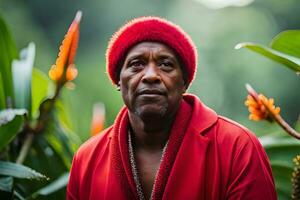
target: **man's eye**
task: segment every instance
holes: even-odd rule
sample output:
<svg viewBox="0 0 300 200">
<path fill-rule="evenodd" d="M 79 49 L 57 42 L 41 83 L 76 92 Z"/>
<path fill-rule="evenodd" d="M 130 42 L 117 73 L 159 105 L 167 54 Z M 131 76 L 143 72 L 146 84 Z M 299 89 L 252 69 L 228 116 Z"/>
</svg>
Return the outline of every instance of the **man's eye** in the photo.
<svg viewBox="0 0 300 200">
<path fill-rule="evenodd" d="M 161 64 L 161 65 L 166 66 L 171 66 L 173 64 L 169 62 L 164 62 L 162 63 Z"/>
<path fill-rule="evenodd" d="M 134 62 L 130 62 L 128 66 L 130 68 L 136 69 L 140 69 L 144 67 L 144 62 L 142 61 L 132 61 Z"/>
<path fill-rule="evenodd" d="M 169 61 L 164 61 L 159 64 L 159 66 L 163 69 L 161 70 L 165 70 L 168 71 L 173 69 L 173 63 Z"/>
</svg>

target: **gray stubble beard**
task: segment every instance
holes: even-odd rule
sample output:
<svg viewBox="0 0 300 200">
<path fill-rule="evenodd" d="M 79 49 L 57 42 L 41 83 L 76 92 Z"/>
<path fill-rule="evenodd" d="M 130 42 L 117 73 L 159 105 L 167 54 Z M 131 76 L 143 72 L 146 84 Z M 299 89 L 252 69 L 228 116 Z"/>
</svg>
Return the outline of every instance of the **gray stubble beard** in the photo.
<svg viewBox="0 0 300 200">
<path fill-rule="evenodd" d="M 167 113 L 168 109 L 168 105 L 165 103 L 161 108 L 157 116 L 155 116 L 161 119 L 165 117 Z M 134 106 L 135 107 L 134 112 L 134 113 L 142 119 L 144 118 L 142 113 L 140 109 L 138 109 Z M 153 117 L 155 117 L 154 115 Z"/>
</svg>

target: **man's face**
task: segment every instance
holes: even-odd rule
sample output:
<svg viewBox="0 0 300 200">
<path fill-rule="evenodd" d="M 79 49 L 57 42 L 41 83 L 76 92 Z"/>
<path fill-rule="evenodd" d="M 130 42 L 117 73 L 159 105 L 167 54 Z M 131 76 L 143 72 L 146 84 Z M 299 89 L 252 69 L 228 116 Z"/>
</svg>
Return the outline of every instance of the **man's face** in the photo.
<svg viewBox="0 0 300 200">
<path fill-rule="evenodd" d="M 163 44 L 155 42 L 142 42 L 130 49 L 125 58 L 120 74 L 120 86 L 123 99 L 125 104 L 129 110 L 142 118 L 155 117 L 164 117 L 171 114 L 171 115 L 175 113 L 181 101 L 183 92 L 185 92 L 186 88 L 179 62 L 173 50 Z"/>
</svg>

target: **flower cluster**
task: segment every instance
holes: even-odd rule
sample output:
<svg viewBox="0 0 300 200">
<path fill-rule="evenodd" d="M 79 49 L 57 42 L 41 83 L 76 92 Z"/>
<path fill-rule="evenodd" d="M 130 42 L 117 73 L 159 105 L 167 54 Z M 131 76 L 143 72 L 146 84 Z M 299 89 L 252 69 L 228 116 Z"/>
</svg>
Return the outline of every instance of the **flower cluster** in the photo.
<svg viewBox="0 0 300 200">
<path fill-rule="evenodd" d="M 272 121 L 275 117 L 279 115 L 280 111 L 280 107 L 276 107 L 274 104 L 274 99 L 272 98 L 268 98 L 261 94 L 258 95 L 254 89 L 248 84 L 247 83 L 246 87 L 249 93 L 245 102 L 246 107 L 247 106 L 250 113 L 249 118 L 251 120 L 258 121 L 266 119 L 267 120 Z"/>
</svg>

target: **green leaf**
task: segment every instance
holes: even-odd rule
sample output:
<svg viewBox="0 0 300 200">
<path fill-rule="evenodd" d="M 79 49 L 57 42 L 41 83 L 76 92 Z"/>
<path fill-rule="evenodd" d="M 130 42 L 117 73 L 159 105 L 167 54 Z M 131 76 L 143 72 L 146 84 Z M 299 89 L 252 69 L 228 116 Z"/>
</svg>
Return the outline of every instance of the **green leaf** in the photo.
<svg viewBox="0 0 300 200">
<path fill-rule="evenodd" d="M 11 69 L 11 63 L 14 58 L 17 58 L 17 51 L 16 46 L 12 38 L 7 26 L 1 16 L 0 17 L 0 53 L 1 51 L 0 58 L 0 72 L 2 76 L 3 82 L 4 91 L 6 99 L 11 105 L 13 98 L 13 85 Z"/>
<path fill-rule="evenodd" d="M 71 121 L 69 113 L 70 113 L 69 105 L 63 100 L 65 99 L 59 99 L 55 102 L 55 106 L 57 113 L 57 117 L 59 122 L 65 126 L 63 127 L 68 127 L 69 129 L 73 129 L 72 121 Z"/>
<path fill-rule="evenodd" d="M 4 88 L 4 84 L 1 73 L 0 74 L 0 110 L 5 109 L 6 107 L 5 97 Z"/>
<path fill-rule="evenodd" d="M 291 177 L 293 170 L 293 168 L 284 164 L 285 163 L 277 162 L 271 162 L 271 164 L 273 175 L 275 178 L 275 182 L 276 190 L 278 194 L 281 198 L 279 199 L 290 199 L 292 190 Z"/>
<path fill-rule="evenodd" d="M 55 180 L 59 177 L 64 173 L 69 170 L 64 164 L 56 153 L 47 143 L 43 134 L 38 134 L 40 135 L 36 135 L 33 142 L 29 153 L 26 158 L 25 165 L 29 167 L 37 170 L 41 173 L 47 175 L 51 180 L 46 182 L 46 181 L 37 182 L 35 181 L 29 181 L 25 179 L 21 179 L 14 182 L 17 189 L 19 188 L 23 191 L 28 191 L 25 193 L 26 197 L 27 197 L 50 183 Z M 46 197 L 36 198 L 39 199 L 65 199 L 65 190 L 62 189 Z"/>
<path fill-rule="evenodd" d="M 48 179 L 47 177 L 36 171 L 30 168 L 23 165 L 17 164 L 16 163 L 0 161 L 0 175 L 10 176 L 15 178 L 28 179 L 38 179 L 36 180 L 44 179 Z"/>
<path fill-rule="evenodd" d="M 34 43 L 30 43 L 27 48 L 23 49 L 20 54 L 20 60 L 14 60 L 12 63 L 12 71 L 14 87 L 15 105 L 16 108 L 24 108 L 28 110 L 29 112 L 29 118 L 31 115 L 31 85 L 32 71 L 35 55 L 35 47 Z"/>
<path fill-rule="evenodd" d="M 39 196 L 40 195 L 46 196 L 55 192 L 65 187 L 66 187 L 67 184 L 69 179 L 69 173 L 67 172 L 63 174 L 60 177 L 54 181 L 46 186 L 40 189 L 36 192 L 31 195 L 33 199 Z"/>
<path fill-rule="evenodd" d="M 55 115 L 52 116 L 51 121 L 48 125 L 47 129 L 46 130 L 45 138 L 47 142 L 59 156 L 65 165 L 67 169 L 70 169 L 73 156 L 78 147 L 81 142 L 77 134 L 75 134 L 72 130 L 70 126 L 71 125 L 71 121 L 69 118 L 69 114 L 66 109 L 66 107 L 61 100 L 57 100 L 55 103 Z"/>
<path fill-rule="evenodd" d="M 24 115 L 28 112 L 24 109 L 5 109 L 7 110 L 0 111 L 0 150 L 8 144 L 19 132 L 23 125 L 24 119 Z"/>
<path fill-rule="evenodd" d="M 59 123 L 61 122 L 56 119 L 53 119 L 53 124 L 47 128 L 46 135 L 45 133 L 45 138 L 49 144 L 57 154 L 63 162 L 68 170 L 69 168 L 70 170 L 72 158 L 74 154 L 75 150 L 75 143 L 74 138 L 70 137 L 70 134 L 74 134 L 69 132 L 71 131 L 69 130 L 68 130 Z"/>
<path fill-rule="evenodd" d="M 293 138 L 288 135 L 280 136 L 274 136 L 268 135 L 258 138 L 264 147 L 265 148 L 270 148 L 279 147 L 287 145 L 300 145 L 300 141 L 297 140 Z"/>
<path fill-rule="evenodd" d="M 247 43 L 240 43 L 235 46 L 236 49 L 245 48 L 247 48 L 255 52 L 265 56 L 276 62 L 280 63 L 289 68 L 297 72 L 300 72 L 300 59 L 296 57 L 288 55 L 284 53 L 272 49 L 265 46 L 253 43 L 249 43 L 245 42 Z"/>
<path fill-rule="evenodd" d="M 295 156 L 299 154 L 300 145 L 300 141 L 288 136 L 264 136 L 260 138 L 260 141 L 264 147 L 268 156 L 271 161 L 271 165 L 275 181 L 276 189 L 279 199 L 290 199 L 292 189 L 291 180 L 291 175 L 293 171 L 293 165 L 292 161 Z"/>
<path fill-rule="evenodd" d="M 33 68 L 32 79 L 31 89 L 32 91 L 32 117 L 34 118 L 38 117 L 39 111 L 39 107 L 40 105 L 43 101 L 44 100 L 50 96 L 53 96 L 54 92 L 54 88 L 55 89 L 53 84 L 49 79 L 46 74 L 39 70 L 35 68 Z"/>
<path fill-rule="evenodd" d="M 70 115 L 71 111 L 67 104 L 63 101 L 61 100 L 57 100 L 55 106 L 57 113 L 57 121 L 63 131 L 68 138 L 68 141 L 72 146 L 73 151 L 72 156 L 74 153 L 82 142 L 78 135 L 73 131 L 74 129 Z"/>
<path fill-rule="evenodd" d="M 0 178 L 0 189 L 1 191 L 10 192 L 12 191 L 13 183 L 13 178 L 11 177 L 2 177 L 4 178 Z"/>
<path fill-rule="evenodd" d="M 265 143 L 265 142 L 261 140 L 264 147 L 269 157 L 272 162 L 279 162 L 283 163 L 288 166 L 293 167 L 293 165 L 292 161 L 295 156 L 299 154 L 300 145 L 300 141 L 293 139 L 295 138 L 287 137 L 289 138 L 283 137 L 274 137 L 272 140 L 270 139 L 269 143 Z"/>
<path fill-rule="evenodd" d="M 66 142 L 61 142 L 59 137 L 58 139 L 56 136 L 57 135 L 62 136 L 64 135 L 60 133 L 56 133 L 55 135 L 53 134 L 47 134 L 46 137 L 45 137 L 50 146 L 52 147 L 68 169 L 70 168 L 71 164 L 71 154 L 68 146 L 65 147 L 64 144 Z"/>
<path fill-rule="evenodd" d="M 288 30 L 280 33 L 276 36 L 273 39 L 270 46 L 271 46 L 271 48 L 286 54 L 288 54 L 292 56 L 300 58 L 300 30 Z"/>
</svg>

